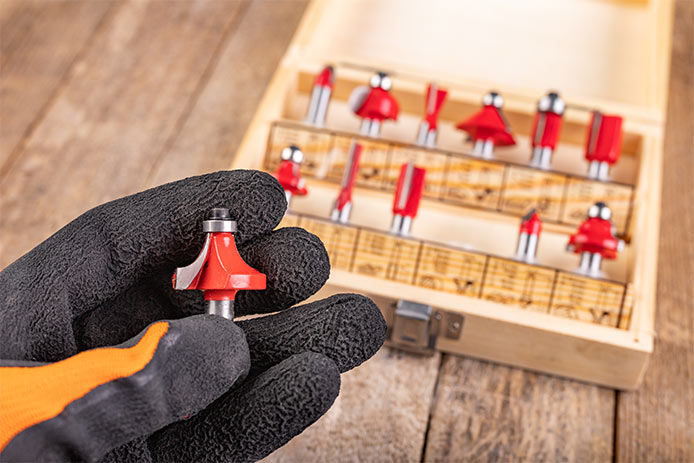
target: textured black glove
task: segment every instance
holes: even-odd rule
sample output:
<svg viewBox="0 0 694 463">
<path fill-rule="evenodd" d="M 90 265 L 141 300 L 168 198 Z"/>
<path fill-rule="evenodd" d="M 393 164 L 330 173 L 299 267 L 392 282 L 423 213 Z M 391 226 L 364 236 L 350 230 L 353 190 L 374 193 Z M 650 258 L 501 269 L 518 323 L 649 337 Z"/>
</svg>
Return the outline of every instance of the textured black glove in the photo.
<svg viewBox="0 0 694 463">
<path fill-rule="evenodd" d="M 12 435 L 0 458 L 33 461 L 37 459 L 131 461 L 244 461 L 260 459 L 287 442 L 326 412 L 339 392 L 340 373 L 359 365 L 375 353 L 385 340 L 385 323 L 377 307 L 366 297 L 346 293 L 282 312 L 316 292 L 329 276 L 328 256 L 320 240 L 300 228 L 274 230 L 287 208 L 283 190 L 271 176 L 257 171 L 233 171 L 188 178 L 99 206 L 82 215 L 0 273 L 0 375 L 7 386 L 12 376 L 30 370 L 66 371 L 65 361 L 44 366 L 38 362 L 57 362 L 69 357 L 85 359 L 90 354 L 140 348 L 154 339 L 153 359 L 137 372 L 101 385 L 67 404 L 61 413 Z M 213 315 L 204 315 L 201 292 L 172 290 L 171 280 L 174 267 L 190 264 L 200 250 L 204 239 L 199 226 L 212 207 L 227 207 L 238 224 L 236 237 L 243 260 L 267 275 L 267 290 L 239 292 L 235 305 L 236 316 L 281 312 L 235 323 Z M 14 396 L 25 402 L 54 400 L 40 395 L 60 386 L 48 384 Z M 79 374 L 93 375 L 110 366 L 94 365 Z M 152 338 L 149 327 L 167 331 L 158 340 Z M 117 345 L 115 349 L 84 350 Z M 69 374 L 62 381 L 75 381 Z"/>
</svg>

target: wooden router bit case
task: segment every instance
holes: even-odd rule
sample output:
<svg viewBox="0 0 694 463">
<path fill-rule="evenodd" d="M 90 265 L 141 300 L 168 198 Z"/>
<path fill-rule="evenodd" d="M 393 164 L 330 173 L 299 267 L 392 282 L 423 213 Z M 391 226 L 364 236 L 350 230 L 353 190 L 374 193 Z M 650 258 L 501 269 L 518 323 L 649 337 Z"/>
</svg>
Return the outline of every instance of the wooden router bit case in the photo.
<svg viewBox="0 0 694 463">
<path fill-rule="evenodd" d="M 302 171 L 310 194 L 295 198 L 282 226 L 299 225 L 318 235 L 326 245 L 332 264 L 330 280 L 317 297 L 344 291 L 364 293 L 375 299 L 388 321 L 391 344 L 421 352 L 437 349 L 623 389 L 638 387 L 653 348 L 656 273 L 659 225 L 663 131 L 665 118 L 672 20 L 672 0 L 592 0 L 508 2 L 381 0 L 313 0 L 271 82 L 231 166 L 275 172 L 284 146 L 296 143 L 305 153 Z M 564 248 L 592 203 L 603 200 L 611 207 L 617 232 L 628 243 L 617 259 L 604 263 L 605 278 L 591 278 L 574 273 L 579 258 Z M 504 111 L 518 142 L 514 147 L 496 149 L 494 161 L 475 158 L 455 124 L 478 109 L 484 93 L 492 88 L 504 95 Z M 373 70 L 389 71 L 401 112 L 397 123 L 385 122 L 379 139 L 358 135 L 359 121 L 346 105 L 350 93 L 357 85 L 366 85 Z M 587 179 L 583 153 L 590 116 L 589 108 L 624 117 L 622 152 L 608 182 Z M 530 133 L 538 99 L 549 90 L 558 90 L 568 105 L 551 170 L 530 168 Z M 411 158 L 427 170 L 425 193 L 409 239 L 389 234 L 392 197 L 401 164 Z M 328 218 L 339 189 L 349 144 L 355 138 L 364 144 L 350 225 L 336 224 Z M 439 116 L 439 142 L 434 150 L 414 145 L 429 80 L 450 91 Z M 336 79 L 324 129 L 304 124 L 313 81 L 326 63 L 335 65 Z M 536 266 L 512 260 L 521 215 L 537 206 L 544 223 Z"/>
</svg>

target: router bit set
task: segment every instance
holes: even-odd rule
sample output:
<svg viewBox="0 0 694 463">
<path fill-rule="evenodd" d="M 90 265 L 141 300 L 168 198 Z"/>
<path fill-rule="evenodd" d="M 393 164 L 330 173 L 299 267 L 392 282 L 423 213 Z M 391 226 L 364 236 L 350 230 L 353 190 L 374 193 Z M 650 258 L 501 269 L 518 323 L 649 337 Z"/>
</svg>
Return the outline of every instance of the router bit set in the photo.
<svg viewBox="0 0 694 463">
<path fill-rule="evenodd" d="M 623 3 L 598 0 L 505 2 L 497 14 L 487 1 L 312 0 L 274 76 L 230 168 L 260 169 L 274 176 L 284 188 L 289 208 L 279 227 L 299 226 L 321 238 L 332 264 L 330 278 L 316 299 L 340 292 L 357 292 L 372 297 L 387 319 L 390 345 L 424 354 L 442 350 L 625 389 L 637 387 L 653 348 L 658 226 L 672 1 L 647 0 Z M 231 303 L 213 303 L 209 310 L 227 312 Z"/>
<path fill-rule="evenodd" d="M 624 246 L 626 241 L 617 238 L 616 227 L 610 222 L 612 213 L 606 202 L 610 200 L 601 198 L 588 208 L 585 218 L 575 234 L 571 235 L 566 246 L 567 250 L 580 255 L 580 262 L 576 272 L 595 277 L 604 277 L 600 264 L 603 259 L 615 259 Z M 481 108 L 454 127 L 465 132 L 472 146 L 467 155 L 487 160 L 494 159 L 495 148 L 514 145 L 516 141 L 511 127 L 503 113 L 503 98 L 497 91 L 490 91 L 483 96 Z M 372 139 L 379 139 L 385 121 L 397 122 L 399 111 L 398 101 L 391 92 L 393 81 L 387 73 L 378 71 L 372 74 L 368 86 L 358 86 L 350 94 L 347 105 L 360 121 L 358 135 Z M 586 179 L 609 181 L 609 168 L 619 160 L 622 137 L 622 117 L 592 110 L 586 138 L 584 155 L 588 166 Z M 558 146 L 562 125 L 562 117 L 568 106 L 556 91 L 550 91 L 538 101 L 529 139 L 532 151 L 528 164 L 531 169 L 550 170 L 552 155 Z M 409 236 L 423 196 L 428 165 L 415 165 L 414 155 L 399 166 L 399 174 L 393 194 L 391 233 L 405 237 Z M 348 223 L 353 206 L 353 192 L 359 173 L 364 146 L 356 138 L 352 138 L 344 167 L 340 188 L 329 216 L 334 221 L 344 224 Z M 289 206 L 293 197 L 309 195 L 309 190 L 301 168 L 305 158 L 300 146 L 290 145 L 282 148 L 280 164 L 274 174 L 284 189 Z M 444 105 L 448 91 L 431 82 L 427 86 L 424 99 L 424 114 L 416 134 L 415 145 L 424 149 L 436 149 L 438 129 L 438 115 Z M 336 76 L 335 66 L 327 65 L 315 77 L 304 123 L 319 128 L 325 127 Z M 538 210 L 532 207 L 522 217 L 515 259 L 531 264 L 537 263 L 536 255 L 542 223 Z"/>
</svg>

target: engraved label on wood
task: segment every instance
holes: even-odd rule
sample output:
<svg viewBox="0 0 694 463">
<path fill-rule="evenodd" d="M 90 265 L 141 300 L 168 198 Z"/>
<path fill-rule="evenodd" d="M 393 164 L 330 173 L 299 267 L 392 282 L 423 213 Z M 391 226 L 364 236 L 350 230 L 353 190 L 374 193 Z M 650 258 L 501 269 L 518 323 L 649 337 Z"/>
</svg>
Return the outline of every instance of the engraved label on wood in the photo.
<svg viewBox="0 0 694 463">
<path fill-rule="evenodd" d="M 386 180 L 386 187 L 394 190 L 396 186 L 400 173 L 401 166 L 413 158 L 416 165 L 426 168 L 425 185 L 423 196 L 430 198 L 439 198 L 442 193 L 445 180 L 445 172 L 447 155 L 443 153 L 401 146 L 393 146 L 391 151 L 390 160 L 385 176 Z"/>
<path fill-rule="evenodd" d="M 555 271 L 553 270 L 504 259 L 491 257 L 489 261 L 482 291 L 482 298 L 488 300 L 501 303 L 519 306 L 526 309 L 538 311 L 547 313 L 549 307 Z"/>
<path fill-rule="evenodd" d="M 624 285 L 589 278 L 564 272 L 560 272 L 558 276 L 550 313 L 569 318 L 617 327 L 618 318 L 624 291 Z"/>
<path fill-rule="evenodd" d="M 266 170 L 273 172 L 278 169 L 281 158 L 281 151 L 286 147 L 290 145 L 295 145 L 299 147 L 304 154 L 304 160 L 301 165 L 301 174 L 314 177 L 320 177 L 320 171 L 329 156 L 332 138 L 330 133 L 324 132 L 311 131 L 301 128 L 279 125 L 273 125 L 271 131 L 269 148 L 267 152 L 264 166 Z"/>
<path fill-rule="evenodd" d="M 285 215 L 282 219 L 277 228 L 294 227 L 298 227 L 300 222 L 300 218 L 297 216 L 290 214 L 285 214 Z"/>
<path fill-rule="evenodd" d="M 359 186 L 381 189 L 385 186 L 386 171 L 388 166 L 389 148 L 389 144 L 364 138 L 358 138 L 357 140 L 362 146 L 362 151 L 359 164 L 359 171 L 356 183 Z M 335 136 L 334 150 L 329 177 L 341 181 L 345 169 L 350 148 L 352 141 L 356 138 L 343 136 Z"/>
<path fill-rule="evenodd" d="M 537 208 L 539 214 L 545 220 L 559 221 L 566 177 L 562 175 L 515 166 L 509 166 L 505 186 L 502 195 L 502 202 L 501 211 L 522 215 L 532 208 Z"/>
<path fill-rule="evenodd" d="M 619 329 L 629 329 L 630 324 L 633 310 L 634 299 L 633 288 L 633 284 L 628 284 L 626 290 L 621 312 L 619 319 Z"/>
<path fill-rule="evenodd" d="M 484 208 L 497 208 L 503 177 L 504 165 L 485 161 L 454 157 L 450 157 L 449 162 L 449 168 L 444 199 L 467 205 Z"/>
<path fill-rule="evenodd" d="M 447 248 L 430 244 L 424 244 L 422 251 L 415 281 L 417 286 L 473 297 L 477 297 L 484 270 L 485 256 Z"/>
<path fill-rule="evenodd" d="M 301 221 L 303 228 L 319 237 L 323 243 L 325 247 L 329 257 L 331 268 L 349 271 L 354 248 L 356 244 L 357 230 L 356 228 L 340 226 L 331 222 L 309 219 L 305 219 Z"/>
<path fill-rule="evenodd" d="M 612 211 L 612 220 L 615 225 L 618 234 L 622 235 L 626 232 L 627 218 L 630 212 L 632 191 L 631 186 L 574 178 L 569 178 L 564 214 L 560 221 L 565 223 L 578 225 L 585 219 L 589 207 L 598 201 L 604 201 Z"/>
<path fill-rule="evenodd" d="M 353 267 L 353 271 L 360 274 L 411 284 L 414 274 L 419 247 L 419 243 L 412 240 L 398 238 L 384 233 L 362 230 L 358 243 Z"/>
</svg>

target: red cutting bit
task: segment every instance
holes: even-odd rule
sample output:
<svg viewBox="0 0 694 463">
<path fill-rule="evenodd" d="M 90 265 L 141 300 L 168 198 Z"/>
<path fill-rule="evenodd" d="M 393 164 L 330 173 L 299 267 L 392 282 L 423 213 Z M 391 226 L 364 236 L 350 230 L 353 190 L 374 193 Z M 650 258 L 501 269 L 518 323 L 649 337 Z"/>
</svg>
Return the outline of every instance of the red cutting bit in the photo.
<svg viewBox="0 0 694 463">
<path fill-rule="evenodd" d="M 566 105 L 556 92 L 550 92 L 539 100 L 537 110 L 534 121 L 531 138 L 533 149 L 530 164 L 535 167 L 546 169 L 550 168 L 552 154 L 556 148 L 562 125 L 562 118 Z"/>
<path fill-rule="evenodd" d="M 447 91 L 443 89 L 439 89 L 435 83 L 430 83 L 427 88 L 427 92 L 425 104 L 425 116 L 420 125 L 417 137 L 417 144 L 421 146 L 433 148 L 436 144 L 437 132 L 437 125 L 438 115 L 445 99 L 447 95 Z"/>
<path fill-rule="evenodd" d="M 591 121 L 588 130 L 585 157 L 589 162 L 588 177 L 600 180 L 609 180 L 609 168 L 618 161 L 621 149 L 622 135 L 622 117 L 614 115 L 605 115 L 597 111 L 593 111 Z"/>
<path fill-rule="evenodd" d="M 472 154 L 478 156 L 488 159 L 493 157 L 493 151 L 495 146 L 504 146 L 513 145 L 516 143 L 509 126 L 504 117 L 501 109 L 503 105 L 503 99 L 497 92 L 490 92 L 483 97 L 483 108 L 472 116 L 457 125 L 457 128 L 467 132 L 474 142 L 474 145 Z"/>
<path fill-rule="evenodd" d="M 334 68 L 331 66 L 326 66 L 321 73 L 317 75 L 313 87 L 307 115 L 306 122 L 313 125 L 321 127 L 325 124 L 325 120 L 329 103 L 331 96 L 335 77 Z"/>
<path fill-rule="evenodd" d="M 239 290 L 258 290 L 266 288 L 266 276 L 245 263 L 238 252 L 233 234 L 236 230 L 236 222 L 230 219 L 229 210 L 224 208 L 214 208 L 207 220 L 203 221 L 203 230 L 206 234 L 204 245 L 202 250 L 193 263 L 185 267 L 177 268 L 173 276 L 173 287 L 177 290 L 203 290 L 204 298 L 208 303 L 207 313 L 222 316 L 229 319 L 233 319 L 234 299 Z"/>
<path fill-rule="evenodd" d="M 542 228 L 542 221 L 534 208 L 522 217 L 520 227 L 515 258 L 528 263 L 535 263 L 537 247 Z"/>
<path fill-rule="evenodd" d="M 331 219 L 343 223 L 347 223 L 351 214 L 352 204 L 352 194 L 359 170 L 359 163 L 362 151 L 362 145 L 353 140 L 350 150 L 350 154 L 348 158 L 341 185 L 341 189 L 331 213 Z"/>
<path fill-rule="evenodd" d="M 566 249 L 582 256 L 579 267 L 579 272 L 596 276 L 601 276 L 600 266 L 602 259 L 616 259 L 617 255 L 623 248 L 624 242 L 615 237 L 615 228 L 610 220 L 612 213 L 605 203 L 597 202 L 589 209 L 587 218 L 579 227 L 576 233 L 570 236 Z"/>
<path fill-rule="evenodd" d="M 304 158 L 303 152 L 296 145 L 292 145 L 282 150 L 281 159 L 279 168 L 275 176 L 285 191 L 288 207 L 291 202 L 293 195 L 302 196 L 309 194 L 305 184 L 305 179 L 301 178 L 300 166 Z"/>
<path fill-rule="evenodd" d="M 405 236 L 409 235 L 413 219 L 416 217 L 423 193 L 425 182 L 425 176 L 426 172 L 425 168 L 415 167 L 413 159 L 402 165 L 395 193 L 393 207 L 393 220 L 391 228 L 391 232 L 400 235 Z"/>
<path fill-rule="evenodd" d="M 377 137 L 380 133 L 382 123 L 386 120 L 397 120 L 399 109 L 398 103 L 390 93 L 392 83 L 390 77 L 384 73 L 380 72 L 372 76 L 369 87 L 358 87 L 351 93 L 349 104 L 356 115 L 362 119 L 360 130 L 361 134 L 373 137 Z"/>
</svg>

